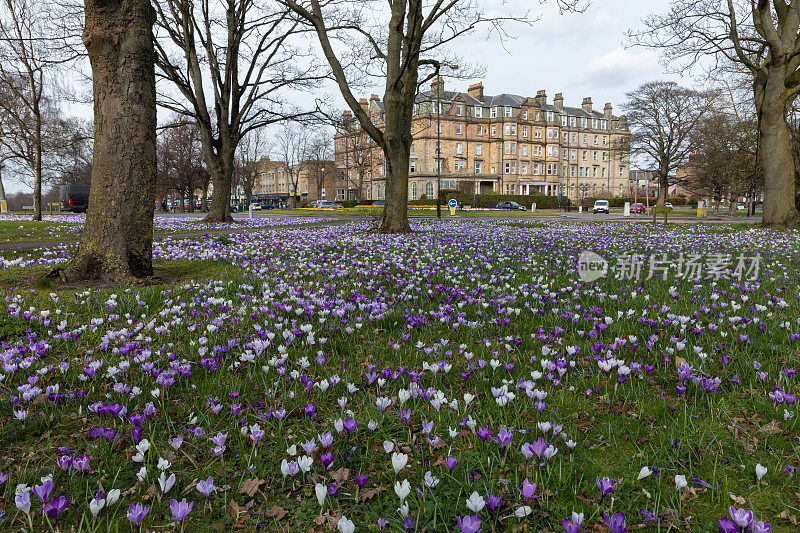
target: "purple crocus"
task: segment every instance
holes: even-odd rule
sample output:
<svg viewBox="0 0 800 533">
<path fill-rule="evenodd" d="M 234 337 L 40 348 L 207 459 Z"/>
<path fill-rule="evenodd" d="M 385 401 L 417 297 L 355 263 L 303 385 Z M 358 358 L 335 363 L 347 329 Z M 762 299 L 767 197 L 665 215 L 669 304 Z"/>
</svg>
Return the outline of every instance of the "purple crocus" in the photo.
<svg viewBox="0 0 800 533">
<path fill-rule="evenodd" d="M 68 496 L 61 496 L 59 497 L 54 497 L 51 503 L 44 503 L 42 509 L 42 513 L 55 520 L 58 520 L 59 515 L 63 513 L 71 502 L 72 498 Z"/>
<path fill-rule="evenodd" d="M 496 437 L 492 437 L 492 441 L 493 440 L 498 443 L 501 451 L 506 449 L 510 445 L 513 438 L 513 433 L 505 428 L 501 428 L 498 432 Z"/>
<path fill-rule="evenodd" d="M 481 522 L 477 516 L 465 516 L 463 517 L 457 517 L 456 522 L 458 527 L 462 533 L 482 533 Z"/>
<path fill-rule="evenodd" d="M 362 488 L 367 484 L 368 480 L 368 476 L 364 475 L 358 475 L 355 477 L 355 481 L 358 486 L 358 487 Z"/>
<path fill-rule="evenodd" d="M 749 526 L 753 520 L 753 511 L 747 511 L 744 509 L 737 509 L 730 505 L 729 509 L 729 513 L 732 519 L 736 524 L 739 528 L 745 528 Z"/>
<path fill-rule="evenodd" d="M 739 533 L 740 529 L 732 519 L 726 518 L 721 518 L 718 522 L 718 530 L 722 533 Z"/>
<path fill-rule="evenodd" d="M 178 522 L 182 522 L 191 511 L 193 507 L 194 503 L 193 501 L 188 503 L 184 497 L 180 503 L 174 499 L 171 500 L 170 505 L 170 509 L 173 515 L 171 519 Z"/>
<path fill-rule="evenodd" d="M 145 506 L 140 503 L 131 504 L 127 513 L 127 519 L 131 522 L 138 527 L 141 523 L 144 518 L 148 513 L 150 509 L 150 506 Z"/>
<path fill-rule="evenodd" d="M 622 512 L 617 512 L 619 513 L 614 514 L 609 517 L 604 513 L 603 517 L 606 524 L 608 526 L 612 533 L 624 533 L 627 531 L 627 527 L 624 516 Z"/>
<path fill-rule="evenodd" d="M 56 458 L 58 467 L 64 471 L 69 470 L 72 465 L 73 457 L 70 455 L 66 455 Z"/>
<path fill-rule="evenodd" d="M 445 459 L 445 464 L 449 470 L 450 471 L 452 472 L 456 466 L 458 462 L 456 458 L 452 456 L 447 456 L 449 457 Z"/>
<path fill-rule="evenodd" d="M 214 484 L 213 476 L 208 478 L 208 479 L 204 481 L 202 480 L 197 483 L 196 487 L 199 492 L 205 496 L 209 498 L 211 492 L 215 492 L 217 489 Z"/>
<path fill-rule="evenodd" d="M 356 421 L 352 419 L 348 418 L 343 421 L 343 426 L 349 437 L 349 435 L 356 429 L 358 425 Z"/>
<path fill-rule="evenodd" d="M 598 477 L 596 477 L 596 483 L 601 493 L 602 498 L 603 497 L 610 494 L 614 492 L 615 485 L 615 481 L 605 476 L 602 480 Z"/>
<path fill-rule="evenodd" d="M 753 533 L 771 533 L 771 524 L 761 521 L 757 521 L 759 522 L 754 521 L 751 526 Z"/>
<path fill-rule="evenodd" d="M 535 497 L 536 484 L 531 484 L 527 478 L 523 482 L 521 490 L 518 486 L 516 488 L 522 496 L 524 501 L 526 501 Z"/>
<path fill-rule="evenodd" d="M 486 505 L 490 512 L 494 513 L 498 508 L 502 506 L 502 499 L 497 496 L 490 494 L 485 499 Z"/>
<path fill-rule="evenodd" d="M 43 504 L 47 502 L 52 491 L 54 487 L 54 482 L 48 479 L 41 484 L 43 485 L 35 485 L 32 490 L 32 491 L 40 500 Z"/>
<path fill-rule="evenodd" d="M 327 494 L 332 497 L 335 497 L 339 495 L 340 491 L 339 487 L 334 483 L 331 483 L 327 485 Z"/>
<path fill-rule="evenodd" d="M 73 468 L 77 471 L 82 473 L 83 472 L 88 472 L 90 469 L 90 458 L 86 455 L 79 455 L 73 459 L 72 464 Z"/>
</svg>

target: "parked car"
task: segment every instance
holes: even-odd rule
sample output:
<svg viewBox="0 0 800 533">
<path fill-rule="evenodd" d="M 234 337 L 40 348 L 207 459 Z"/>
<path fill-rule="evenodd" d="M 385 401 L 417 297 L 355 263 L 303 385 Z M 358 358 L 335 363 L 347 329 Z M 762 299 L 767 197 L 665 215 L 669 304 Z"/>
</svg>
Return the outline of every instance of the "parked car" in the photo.
<svg viewBox="0 0 800 533">
<path fill-rule="evenodd" d="M 745 204 L 740 202 L 741 203 L 737 203 L 736 209 L 740 211 L 746 210 L 746 208 Z"/>
<path fill-rule="evenodd" d="M 310 208 L 319 208 L 320 204 L 324 202 L 324 200 L 316 200 L 312 201 L 305 207 Z"/>
<path fill-rule="evenodd" d="M 601 213 L 610 214 L 610 206 L 608 200 L 598 200 L 594 203 L 593 210 L 593 214 Z"/>
<path fill-rule="evenodd" d="M 502 201 L 498 203 L 494 208 L 498 210 L 510 210 L 525 211 L 526 209 L 525 207 L 518 204 L 518 203 L 511 201 Z"/>
<path fill-rule="evenodd" d="M 636 214 L 643 214 L 646 212 L 646 208 L 644 204 L 643 203 L 639 203 L 638 202 L 632 204 L 630 210 L 631 213 Z"/>
<path fill-rule="evenodd" d="M 670 202 L 665 202 L 665 203 L 664 207 L 670 211 L 671 211 L 675 208 L 673 206 Z"/>
<path fill-rule="evenodd" d="M 343 209 L 343 206 L 334 202 L 330 201 L 321 201 L 317 208 L 324 209 L 330 209 L 339 210 Z"/>
<path fill-rule="evenodd" d="M 262 209 L 262 207 L 260 203 L 254 203 L 252 204 L 252 208 L 254 211 L 258 211 Z"/>
<path fill-rule="evenodd" d="M 78 213 L 87 212 L 90 190 L 90 186 L 84 185 L 67 185 L 61 187 L 59 193 L 59 199 L 62 210 Z"/>
</svg>

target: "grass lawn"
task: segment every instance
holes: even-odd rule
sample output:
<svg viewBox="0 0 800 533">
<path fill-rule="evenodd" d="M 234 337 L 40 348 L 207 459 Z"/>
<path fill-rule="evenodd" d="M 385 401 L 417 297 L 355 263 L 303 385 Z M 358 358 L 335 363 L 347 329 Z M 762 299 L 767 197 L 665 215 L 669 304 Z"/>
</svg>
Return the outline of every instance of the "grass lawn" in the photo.
<svg viewBox="0 0 800 533">
<path fill-rule="evenodd" d="M 681 226 L 541 219 L 513 223 L 463 218 L 443 221 L 416 219 L 412 236 L 383 236 L 369 233 L 367 221 L 240 234 L 233 239 L 210 236 L 154 243 L 159 279 L 129 287 L 66 287 L 35 282 L 51 265 L 0 271 L 2 295 L 0 326 L 0 417 L 1 531 L 236 531 L 351 531 L 439 531 L 555 531 L 563 531 L 562 521 L 582 513 L 582 531 L 624 530 L 669 531 L 715 531 L 734 505 L 780 531 L 795 531 L 800 509 L 800 462 L 796 407 L 800 342 L 800 234 L 716 225 Z M 578 255 L 591 249 L 608 261 L 609 276 L 583 282 L 578 272 Z M 185 515 L 177 507 L 183 498 L 194 507 Z M 643 255 L 638 272 L 631 254 Z M 735 271 L 741 254 L 747 271 Z"/>
</svg>

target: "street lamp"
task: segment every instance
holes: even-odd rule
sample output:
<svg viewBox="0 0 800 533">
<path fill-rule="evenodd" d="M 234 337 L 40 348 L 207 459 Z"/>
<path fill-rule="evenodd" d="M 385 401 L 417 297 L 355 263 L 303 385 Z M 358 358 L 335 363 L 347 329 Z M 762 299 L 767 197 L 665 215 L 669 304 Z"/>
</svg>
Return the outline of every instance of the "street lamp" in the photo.
<svg viewBox="0 0 800 533">
<path fill-rule="evenodd" d="M 441 124 L 440 120 L 441 112 L 441 99 L 442 85 L 439 65 L 437 65 L 437 143 L 435 152 L 436 156 L 437 184 L 437 193 L 436 197 L 437 213 L 437 218 L 441 219 L 441 204 L 440 200 L 441 194 Z M 444 65 L 444 66 L 454 71 L 458 70 L 459 66 L 455 64 Z"/>
</svg>

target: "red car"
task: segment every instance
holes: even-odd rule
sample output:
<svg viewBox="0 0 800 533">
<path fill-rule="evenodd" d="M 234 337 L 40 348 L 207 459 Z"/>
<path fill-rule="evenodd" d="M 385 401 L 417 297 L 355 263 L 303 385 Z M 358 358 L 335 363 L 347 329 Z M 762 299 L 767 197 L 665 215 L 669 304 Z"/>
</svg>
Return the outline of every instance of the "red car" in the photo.
<svg viewBox="0 0 800 533">
<path fill-rule="evenodd" d="M 644 204 L 642 203 L 634 203 L 631 205 L 630 212 L 633 214 L 645 214 L 646 209 Z"/>
</svg>

